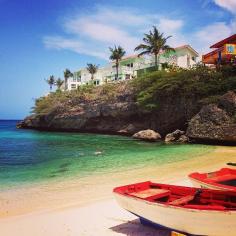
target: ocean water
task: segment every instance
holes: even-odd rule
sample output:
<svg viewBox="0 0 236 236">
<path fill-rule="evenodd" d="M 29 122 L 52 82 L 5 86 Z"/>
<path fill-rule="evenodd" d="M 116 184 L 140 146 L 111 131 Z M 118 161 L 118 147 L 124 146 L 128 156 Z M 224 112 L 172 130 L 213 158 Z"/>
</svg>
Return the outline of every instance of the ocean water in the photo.
<svg viewBox="0 0 236 236">
<path fill-rule="evenodd" d="M 17 129 L 15 128 L 17 121 L 0 121 L 0 189 L 8 188 L 25 185 L 33 184 L 45 181 L 58 181 L 76 177 L 81 178 L 92 175 L 96 176 L 108 173 L 127 171 L 132 169 L 141 168 L 189 159 L 210 152 L 214 150 L 214 146 L 186 144 L 165 144 L 162 142 L 150 143 L 134 140 L 128 137 L 105 135 L 52 132 L 44 132 L 38 131 Z"/>
</svg>

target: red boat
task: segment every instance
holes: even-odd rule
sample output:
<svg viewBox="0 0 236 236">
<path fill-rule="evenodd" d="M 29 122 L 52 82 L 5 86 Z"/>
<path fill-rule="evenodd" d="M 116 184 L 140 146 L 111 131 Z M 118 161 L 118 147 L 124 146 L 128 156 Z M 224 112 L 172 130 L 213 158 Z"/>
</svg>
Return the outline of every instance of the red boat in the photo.
<svg viewBox="0 0 236 236">
<path fill-rule="evenodd" d="M 116 199 L 121 206 L 125 209 L 139 217 L 141 221 L 171 229 L 184 234 L 185 235 L 218 235 L 236 236 L 236 192 L 228 191 L 222 191 L 170 185 L 148 182 L 134 184 L 118 187 L 113 190 Z"/>
<path fill-rule="evenodd" d="M 214 172 L 206 173 L 200 173 L 196 172 L 191 174 L 188 176 L 193 184 L 193 185 L 197 187 L 208 188 L 219 190 L 221 190 L 236 191 L 236 169 L 227 168 L 223 168 L 219 170 Z"/>
</svg>

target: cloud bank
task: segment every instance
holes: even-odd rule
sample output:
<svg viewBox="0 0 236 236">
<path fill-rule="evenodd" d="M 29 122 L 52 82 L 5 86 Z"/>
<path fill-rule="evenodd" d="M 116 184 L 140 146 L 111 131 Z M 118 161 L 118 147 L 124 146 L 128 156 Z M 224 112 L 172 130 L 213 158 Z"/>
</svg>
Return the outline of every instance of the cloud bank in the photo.
<svg viewBox="0 0 236 236">
<path fill-rule="evenodd" d="M 173 47 L 179 46 L 185 44 L 190 44 L 200 52 L 200 53 L 208 51 L 209 46 L 218 40 L 219 40 L 232 34 L 236 27 L 236 21 L 232 21 L 229 25 L 225 22 L 216 22 L 205 26 L 195 31 L 189 32 L 185 31 L 186 22 L 182 19 L 178 19 L 164 16 L 159 14 L 144 14 L 136 9 L 132 9 L 104 7 L 99 6 L 89 14 L 75 14 L 72 16 L 66 18 L 61 26 L 63 30 L 64 34 L 55 36 L 49 35 L 44 37 L 43 40 L 44 45 L 48 48 L 60 50 L 70 50 L 80 54 L 92 56 L 107 60 L 109 57 L 109 52 L 108 48 L 116 45 L 120 45 L 126 50 L 127 54 L 134 54 L 134 49 L 142 40 L 143 34 L 148 32 L 154 24 L 166 36 L 172 35 L 168 42 Z M 236 10 L 236 0 L 214 0 L 217 5 L 232 12 Z"/>
<path fill-rule="evenodd" d="M 229 11 L 233 13 L 234 14 L 236 14 L 236 0 L 214 0 L 215 4 L 216 4 L 221 7 L 224 8 Z"/>
</svg>

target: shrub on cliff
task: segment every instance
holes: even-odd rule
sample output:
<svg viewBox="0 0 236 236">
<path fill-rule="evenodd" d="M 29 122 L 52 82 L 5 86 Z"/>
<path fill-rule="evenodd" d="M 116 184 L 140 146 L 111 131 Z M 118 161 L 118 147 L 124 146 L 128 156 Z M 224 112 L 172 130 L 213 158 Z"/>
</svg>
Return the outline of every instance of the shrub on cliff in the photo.
<svg viewBox="0 0 236 236">
<path fill-rule="evenodd" d="M 217 102 L 219 96 L 230 90 L 236 91 L 236 76 L 234 72 L 234 68 L 228 67 L 221 68 L 219 72 L 200 65 L 198 65 L 190 70 L 186 70 L 182 69 L 166 71 L 157 71 L 146 73 L 131 81 L 123 81 L 120 83 L 105 84 L 100 86 L 89 85 L 81 86 L 76 90 L 61 92 L 63 91 L 57 91 L 35 100 L 35 105 L 32 110 L 32 113 L 41 115 L 49 113 L 59 109 L 61 111 L 68 111 L 71 109 L 75 109 L 80 106 L 81 103 L 113 103 L 117 101 L 129 101 L 136 99 L 137 103 L 144 109 L 149 110 L 156 110 L 160 104 L 168 98 L 177 99 L 182 99 L 194 98 L 199 105 Z"/>
<path fill-rule="evenodd" d="M 121 96 L 125 93 L 131 89 L 127 82 L 122 83 L 118 84 L 111 83 L 113 84 L 105 84 L 101 86 L 88 85 L 80 86 L 77 90 L 67 91 L 62 91 L 58 90 L 47 95 L 39 98 L 35 100 L 35 105 L 32 109 L 32 113 L 38 115 L 42 115 L 50 113 L 59 110 L 60 112 L 65 111 L 69 111 L 70 109 L 74 109 L 80 106 L 81 103 L 94 103 L 115 102 Z"/>
<path fill-rule="evenodd" d="M 198 65 L 193 68 L 189 70 L 183 70 L 175 72 L 169 72 L 161 71 L 149 73 L 135 79 L 132 83 L 136 91 L 136 95 L 137 101 L 139 105 L 146 109 L 153 110 L 158 108 L 160 101 L 163 101 L 163 98 L 172 97 L 176 97 L 189 98 L 194 96 L 199 103 L 203 98 L 207 103 L 207 99 L 215 99 L 219 96 L 230 90 L 236 91 L 236 76 L 231 76 L 233 75 L 232 68 L 224 69 L 218 70 L 220 71 L 213 70 L 201 65 Z"/>
</svg>

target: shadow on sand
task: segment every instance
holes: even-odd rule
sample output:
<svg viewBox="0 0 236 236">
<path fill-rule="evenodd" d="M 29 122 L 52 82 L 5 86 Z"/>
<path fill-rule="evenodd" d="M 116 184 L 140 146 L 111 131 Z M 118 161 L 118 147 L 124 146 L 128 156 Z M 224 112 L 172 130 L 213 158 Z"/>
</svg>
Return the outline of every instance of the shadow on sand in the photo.
<svg viewBox="0 0 236 236">
<path fill-rule="evenodd" d="M 110 230 L 111 230 L 120 234 L 126 235 L 129 236 L 170 236 L 171 234 L 169 230 L 165 229 L 160 229 L 144 225 L 141 224 L 138 218 L 135 220 L 126 222 L 116 226 L 110 228 Z"/>
</svg>

